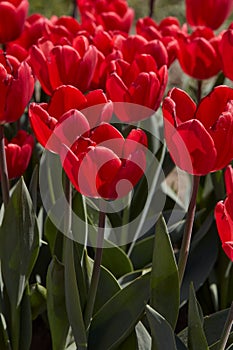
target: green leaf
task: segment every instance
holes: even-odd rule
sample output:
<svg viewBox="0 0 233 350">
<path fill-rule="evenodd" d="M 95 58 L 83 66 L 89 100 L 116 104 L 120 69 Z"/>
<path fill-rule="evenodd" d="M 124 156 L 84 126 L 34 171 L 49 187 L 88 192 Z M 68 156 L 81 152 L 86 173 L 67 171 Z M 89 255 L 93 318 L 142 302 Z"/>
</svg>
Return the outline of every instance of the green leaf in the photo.
<svg viewBox="0 0 233 350">
<path fill-rule="evenodd" d="M 208 230 L 204 235 L 201 229 L 198 235 L 192 243 L 191 242 L 190 253 L 188 259 L 185 273 L 184 278 L 182 285 L 180 298 L 182 302 L 188 299 L 189 289 L 190 283 L 193 282 L 196 291 L 203 284 L 209 275 L 211 270 L 212 270 L 218 256 L 218 236 L 213 223 Z M 199 235 L 200 234 L 201 238 L 199 241 Z"/>
<path fill-rule="evenodd" d="M 42 313 L 46 310 L 47 306 L 46 304 L 47 292 L 46 288 L 41 285 L 38 283 L 37 283 L 30 286 L 30 301 L 32 313 L 32 317 L 33 321 L 35 319 Z"/>
<path fill-rule="evenodd" d="M 169 323 L 165 320 L 165 318 L 148 305 L 146 307 L 146 313 L 147 317 L 150 327 L 152 335 L 153 344 L 152 346 L 152 350 L 163 350 L 167 349 L 172 350 L 177 350 L 176 345 L 174 332 L 171 327 Z"/>
<path fill-rule="evenodd" d="M 103 251 L 102 260 L 101 264 L 107 268 L 116 278 L 118 278 L 132 271 L 133 269 L 132 263 L 124 251 L 119 247 L 109 242 L 105 240 L 105 247 Z"/>
<path fill-rule="evenodd" d="M 25 288 L 37 258 L 39 250 L 39 232 L 36 217 L 30 196 L 22 177 L 12 190 L 11 196 L 5 211 L 4 216 L 0 230 L 0 248 L 1 266 L 3 279 L 10 305 L 10 317 L 11 340 L 12 350 L 19 350 L 20 335 L 20 304 L 22 300 Z"/>
<path fill-rule="evenodd" d="M 227 309 L 215 313 L 211 315 L 207 316 L 204 317 L 204 331 L 207 339 L 208 345 L 209 345 L 211 349 L 217 349 L 217 345 L 221 336 L 222 332 L 223 329 L 228 315 L 229 309 Z M 186 345 L 188 341 L 188 339 L 187 341 L 188 335 L 188 328 L 186 328 L 180 332 L 179 336 Z M 230 336 L 230 339 L 233 343 L 233 329 Z"/>
<path fill-rule="evenodd" d="M 20 307 L 20 338 L 19 345 L 20 343 L 19 349 L 22 350 L 29 350 L 31 345 L 32 335 L 32 319 L 30 303 L 29 287 L 28 286 L 25 290 Z"/>
<path fill-rule="evenodd" d="M 178 315 L 179 307 L 179 281 L 178 270 L 172 246 L 165 222 L 161 215 L 158 221 L 157 220 L 152 264 L 151 283 L 151 306 L 167 320 L 173 328 L 175 327 Z"/>
<path fill-rule="evenodd" d="M 135 330 L 119 345 L 121 346 L 117 348 L 119 349 L 120 347 L 120 350 L 121 350 L 138 349 L 138 345 L 137 336 Z"/>
<path fill-rule="evenodd" d="M 62 264 L 54 257 L 49 266 L 47 276 L 47 301 L 48 317 L 50 328 L 51 335 L 52 339 L 53 350 L 62 350 L 65 348 L 66 340 L 69 328 L 69 324 L 65 304 L 65 286 L 64 265 Z"/>
<path fill-rule="evenodd" d="M 4 281 L 12 309 L 15 309 L 20 304 L 26 284 L 36 260 L 39 250 L 39 236 L 36 217 L 33 208 L 30 196 L 22 177 L 15 187 L 5 211 L 5 213 L 0 231 L 0 251 L 2 272 Z"/>
<path fill-rule="evenodd" d="M 108 271 L 105 267 L 101 266 L 99 281 L 95 302 L 94 310 L 94 314 L 113 296 L 121 289 L 117 281 L 110 271 Z"/>
<path fill-rule="evenodd" d="M 214 344 L 220 340 L 225 323 L 227 319 L 229 309 L 225 309 L 225 310 L 220 311 L 213 314 L 204 318 L 204 329 L 207 339 L 208 343 L 210 346 Z M 233 343 L 233 328 L 230 337 L 230 338 Z"/>
<path fill-rule="evenodd" d="M 208 350 L 208 344 L 205 335 L 203 327 L 203 323 L 204 321 L 200 306 L 199 305 L 196 299 L 194 288 L 192 284 L 190 286 L 189 304 L 188 311 L 188 345 L 190 350 Z"/>
<path fill-rule="evenodd" d="M 5 318 L 3 314 L 1 312 L 0 315 L 0 349 L 5 350 L 11 350 L 11 348 L 8 334 L 7 330 L 7 326 Z"/>
<path fill-rule="evenodd" d="M 74 252 L 73 241 L 65 237 L 65 260 L 64 265 L 65 263 L 65 296 L 66 306 L 69 322 L 70 323 L 75 340 L 78 349 L 82 350 L 87 348 L 87 340 L 85 327 L 83 319 L 81 304 L 79 292 L 77 283 L 75 267 L 74 260 Z"/>
<path fill-rule="evenodd" d="M 154 235 L 141 240 L 140 240 L 134 245 L 130 258 L 133 264 L 135 270 L 143 268 L 151 263 L 153 255 L 154 237 Z"/>
<path fill-rule="evenodd" d="M 150 335 L 145 327 L 142 322 L 139 322 L 136 326 L 136 331 L 138 342 L 138 349 L 141 350 L 151 350 L 151 348 L 152 340 Z"/>
<path fill-rule="evenodd" d="M 149 273 L 138 278 L 133 282 L 113 296 L 94 316 L 90 327 L 88 349 L 93 350 L 113 349 L 123 342 L 130 334 L 141 317 L 149 297 L 149 286 L 150 274 Z"/>
<path fill-rule="evenodd" d="M 94 314 L 97 313 L 100 308 L 114 295 L 121 289 L 119 284 L 118 282 L 111 272 L 101 265 L 100 268 L 100 273 L 97 291 L 95 301 L 94 310 Z M 86 262 L 88 278 L 90 280 L 91 278 L 93 266 L 93 261 L 87 254 L 85 263 Z"/>
</svg>

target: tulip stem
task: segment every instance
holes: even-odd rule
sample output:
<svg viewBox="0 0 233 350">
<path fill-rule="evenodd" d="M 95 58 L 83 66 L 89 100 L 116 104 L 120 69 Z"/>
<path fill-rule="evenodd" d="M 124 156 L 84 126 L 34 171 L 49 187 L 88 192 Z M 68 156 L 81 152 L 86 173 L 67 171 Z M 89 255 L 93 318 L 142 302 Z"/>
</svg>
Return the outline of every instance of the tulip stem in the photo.
<svg viewBox="0 0 233 350">
<path fill-rule="evenodd" d="M 224 350 L 227 344 L 228 339 L 230 334 L 233 323 L 233 301 L 229 310 L 228 316 L 223 330 L 220 342 L 217 349 L 220 350 Z"/>
<path fill-rule="evenodd" d="M 2 125 L 0 125 L 0 169 L 1 185 L 3 201 L 5 208 L 9 200 L 9 183 L 7 166 L 6 159 L 5 147 L 4 138 L 4 126 Z"/>
<path fill-rule="evenodd" d="M 87 299 L 87 303 L 84 315 L 84 320 L 87 331 L 88 334 L 88 332 L 93 314 L 94 307 L 97 291 L 99 281 L 101 264 L 103 249 L 104 236 L 105 220 L 106 215 L 104 211 L 100 211 L 99 216 L 98 234 L 97 239 L 97 244 L 94 262 L 91 280 L 89 291 Z"/>
<path fill-rule="evenodd" d="M 149 17 L 153 17 L 154 11 L 155 0 L 150 0 L 149 5 Z"/>
<path fill-rule="evenodd" d="M 190 246 L 192 231 L 193 225 L 196 206 L 196 201 L 198 190 L 199 185 L 200 177 L 195 175 L 193 179 L 194 180 L 193 185 L 193 189 L 191 198 L 187 214 L 186 222 L 184 232 L 183 238 L 180 251 L 178 263 L 179 281 L 181 287 L 183 279 L 183 278 L 187 262 Z"/>
<path fill-rule="evenodd" d="M 202 96 L 202 80 L 198 80 L 197 83 L 197 103 L 199 104 L 201 100 Z"/>
</svg>

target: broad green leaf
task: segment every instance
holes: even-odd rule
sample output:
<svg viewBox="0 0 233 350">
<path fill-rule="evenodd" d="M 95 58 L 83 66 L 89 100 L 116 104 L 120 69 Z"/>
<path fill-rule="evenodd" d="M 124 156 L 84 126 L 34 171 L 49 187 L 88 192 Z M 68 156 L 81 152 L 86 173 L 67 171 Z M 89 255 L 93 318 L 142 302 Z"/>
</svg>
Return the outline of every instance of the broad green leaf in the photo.
<svg viewBox="0 0 233 350">
<path fill-rule="evenodd" d="M 38 165 L 37 163 L 34 169 L 32 174 L 30 183 L 29 187 L 29 191 L 32 201 L 33 206 L 35 211 L 36 211 L 37 207 L 37 201 L 38 183 L 38 176 L 39 174 L 38 169 Z"/>
<path fill-rule="evenodd" d="M 220 311 L 213 314 L 204 318 L 204 329 L 208 342 L 209 346 L 214 344 L 220 340 L 223 329 L 228 315 L 229 309 L 225 309 L 225 310 Z M 230 335 L 230 338 L 233 343 L 233 328 Z"/>
<path fill-rule="evenodd" d="M 161 216 L 157 222 L 156 227 L 154 247 L 151 278 L 151 306 L 167 320 L 173 328 L 175 326 L 178 316 L 179 306 L 179 283 L 178 270 L 173 250 L 168 232 L 166 226 L 166 224 L 162 216 Z"/>
<path fill-rule="evenodd" d="M 36 260 L 39 249 L 39 236 L 36 217 L 33 208 L 30 196 L 22 177 L 15 187 L 5 211 L 5 213 L 0 231 L 0 250 L 2 273 L 12 309 L 17 307 L 20 304 L 26 284 Z"/>
<path fill-rule="evenodd" d="M 101 265 L 100 270 L 100 274 L 95 301 L 94 310 L 94 314 L 114 295 L 121 289 L 116 279 L 111 272 Z M 87 272 L 88 274 L 88 279 L 90 280 L 91 278 L 93 266 L 93 261 L 90 257 L 86 255 L 86 266 L 88 266 Z"/>
<path fill-rule="evenodd" d="M 211 315 L 207 316 L 204 317 L 204 331 L 207 339 L 208 345 L 209 345 L 211 349 L 217 349 L 217 345 L 222 333 L 223 328 L 226 321 L 229 309 L 227 309 L 215 313 Z M 178 335 L 186 345 L 188 341 L 188 328 L 183 329 Z M 231 341 L 233 342 L 233 329 L 232 332 L 230 336 Z"/>
<path fill-rule="evenodd" d="M 117 281 L 110 271 L 108 271 L 105 267 L 101 266 L 101 269 L 100 274 L 95 303 L 94 312 L 95 313 L 112 297 L 121 289 Z"/>
<path fill-rule="evenodd" d="M 135 279 L 139 277 L 143 274 L 143 270 L 136 270 L 138 271 L 134 271 L 127 274 L 123 276 L 118 280 L 121 286 L 122 287 L 124 288 L 125 287 L 130 283 L 134 281 Z"/>
<path fill-rule="evenodd" d="M 177 350 L 176 345 L 174 332 L 171 327 L 169 323 L 165 320 L 165 318 L 148 305 L 146 307 L 146 315 L 150 326 L 152 337 L 152 350 L 163 350 L 167 349 L 172 350 Z"/>
<path fill-rule="evenodd" d="M 132 271 L 133 269 L 132 264 L 130 260 L 126 254 L 121 248 L 116 246 L 116 245 L 111 244 L 111 246 L 109 243 L 109 248 L 104 248 L 102 258 L 102 262 L 101 264 L 106 267 L 109 271 L 111 271 L 113 275 L 117 278 L 118 278 Z M 105 242 L 105 247 L 108 242 L 106 240 Z"/>
<path fill-rule="evenodd" d="M 153 236 L 148 237 L 138 241 L 134 246 L 134 247 L 130 256 L 131 262 L 132 260 L 133 265 L 136 270 L 139 269 L 143 268 L 148 265 L 151 264 L 153 255 L 154 238 L 154 234 Z"/>
<path fill-rule="evenodd" d="M 76 275 L 74 259 L 74 252 L 73 241 L 65 237 L 65 257 L 64 261 L 65 269 L 65 297 L 67 313 L 70 325 L 71 325 L 72 331 L 75 339 L 76 345 L 78 349 L 82 350 L 87 348 L 87 340 L 85 327 L 83 319 L 81 304 Z"/>
<path fill-rule="evenodd" d="M 130 334 L 141 317 L 149 297 L 150 289 L 149 287 L 150 275 L 149 273 L 138 278 L 133 282 L 113 296 L 95 315 L 90 326 L 88 348 L 90 350 L 96 350 L 111 349 L 115 348 L 125 340 Z"/>
<path fill-rule="evenodd" d="M 138 349 L 141 350 L 151 350 L 152 339 L 149 333 L 145 327 L 142 322 L 139 322 L 136 326 L 136 331 L 138 343 Z"/>
<path fill-rule="evenodd" d="M 190 286 L 189 302 L 188 313 L 188 342 L 189 350 L 208 350 L 208 345 L 204 331 L 203 326 L 204 321 L 202 313 L 199 305 L 196 299 L 194 288 L 192 284 Z"/>
<path fill-rule="evenodd" d="M 192 280 L 196 291 L 203 284 L 209 275 L 211 270 L 212 270 L 218 256 L 218 236 L 215 228 L 213 223 L 207 233 L 203 236 L 203 232 L 200 232 L 201 237 L 200 241 L 197 236 L 194 242 L 194 248 L 191 243 L 190 251 L 185 272 L 184 278 L 181 289 L 181 303 L 188 299 L 190 282 L 191 284 Z"/>
<path fill-rule="evenodd" d="M 138 345 L 137 336 L 135 330 L 120 344 L 121 345 L 117 348 L 121 350 L 138 349 Z"/>
<path fill-rule="evenodd" d="M 20 333 L 19 350 L 29 350 L 31 345 L 32 335 L 32 319 L 30 303 L 29 287 L 28 286 L 25 290 L 20 307 Z"/>
<path fill-rule="evenodd" d="M 38 316 L 39 315 L 45 311 L 47 307 L 46 302 L 47 295 L 47 291 L 45 287 L 44 287 L 38 283 L 35 284 L 31 286 L 30 287 L 30 301 L 32 313 L 32 318 L 33 320 L 37 318 Z"/>
<path fill-rule="evenodd" d="M 64 265 L 62 264 L 54 257 L 51 262 L 48 269 L 47 278 L 47 301 L 48 317 L 50 328 L 51 336 L 52 340 L 53 350 L 62 350 L 65 348 L 66 340 L 69 328 L 69 324 L 65 304 L 65 286 Z"/>
</svg>

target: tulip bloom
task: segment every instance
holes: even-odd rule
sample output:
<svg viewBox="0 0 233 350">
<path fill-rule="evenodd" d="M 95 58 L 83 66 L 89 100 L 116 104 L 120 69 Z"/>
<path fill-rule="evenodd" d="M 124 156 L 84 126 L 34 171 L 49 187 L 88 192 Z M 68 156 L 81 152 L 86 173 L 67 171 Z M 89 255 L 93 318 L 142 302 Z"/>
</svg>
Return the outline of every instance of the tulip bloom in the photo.
<svg viewBox="0 0 233 350">
<path fill-rule="evenodd" d="M 221 63 L 223 72 L 225 76 L 231 80 L 233 80 L 233 70 L 232 66 L 233 58 L 233 26 L 231 25 L 228 30 L 226 30 L 223 34 L 219 43 L 219 49 L 221 57 Z"/>
<path fill-rule="evenodd" d="M 184 91 L 174 88 L 169 92 L 163 103 L 163 112 L 165 128 L 165 138 L 170 153 L 176 165 L 189 173 L 196 175 L 205 175 L 211 172 L 224 168 L 233 158 L 233 89 L 226 86 L 217 86 L 210 94 L 203 98 L 198 106 L 193 101 Z"/>
<path fill-rule="evenodd" d="M 192 27 L 201 26 L 205 26 L 210 28 L 214 30 L 219 28 L 223 22 L 227 19 L 231 12 L 233 7 L 233 0 L 204 0 L 206 1 L 198 0 L 186 0 L 186 17 L 187 21 Z"/>
<path fill-rule="evenodd" d="M 35 74 L 40 82 L 43 89 L 48 95 L 52 94 L 53 90 L 62 85 L 72 85 L 78 88 L 83 92 L 87 92 L 93 77 L 97 61 L 97 50 L 93 45 L 89 45 L 87 38 L 83 36 L 79 38 L 77 49 L 69 45 L 56 45 L 54 46 L 52 42 L 48 40 L 41 39 L 38 44 L 31 47 L 29 61 Z M 79 44 L 82 39 L 83 45 Z"/>
<path fill-rule="evenodd" d="M 4 44 L 10 41 L 14 40 L 19 37 L 23 29 L 24 23 L 27 15 L 29 4 L 27 0 L 1 0 L 0 3 L 0 43 Z"/>
<path fill-rule="evenodd" d="M 17 59 L 11 56 L 7 55 L 6 56 L 0 51 L 0 92 L 1 90 L 0 99 L 0 124 L 10 123 L 15 121 L 19 119 L 23 113 L 26 106 L 30 100 L 34 89 L 34 80 L 30 66 L 25 62 L 20 63 Z"/>
<path fill-rule="evenodd" d="M 32 128 L 37 139 L 41 143 L 43 147 L 53 149 L 53 151 L 58 151 L 57 149 L 58 145 L 46 145 L 56 126 L 60 124 L 63 119 L 72 116 L 76 119 L 74 110 L 83 110 L 89 122 L 87 130 L 91 127 L 94 127 L 104 121 L 109 121 L 112 114 L 112 104 L 107 99 L 102 90 L 95 90 L 90 92 L 84 96 L 79 90 L 72 86 L 61 86 L 55 90 L 50 99 L 49 103 L 43 103 L 39 104 L 35 103 L 31 103 L 29 107 L 29 116 Z M 70 136 L 71 138 L 77 127 L 70 124 Z M 83 121 L 78 121 L 79 117 L 78 115 L 76 123 L 82 122 Z M 93 109 L 90 107 L 93 106 Z M 69 135 L 67 135 L 68 139 Z"/>
<path fill-rule="evenodd" d="M 118 30 L 124 32 L 129 32 L 131 26 L 133 21 L 134 15 L 134 10 L 127 5 L 127 1 L 123 0 L 105 0 L 101 1 L 89 0 L 78 0 L 77 3 L 81 16 L 83 25 L 86 26 L 91 22 L 96 24 L 96 26 L 101 25 L 104 30 Z"/>
<path fill-rule="evenodd" d="M 8 174 L 9 179 L 13 179 L 19 177 L 24 173 L 28 166 L 31 156 L 34 145 L 34 140 L 32 135 L 29 135 L 25 130 L 20 130 L 17 134 L 13 139 L 9 141 L 5 138 L 5 149 Z"/>
<path fill-rule="evenodd" d="M 218 74 L 221 68 L 219 52 L 218 51 L 218 43 L 221 37 L 215 37 L 211 29 L 207 28 L 197 28 L 192 34 L 188 35 L 181 33 L 177 34 L 178 46 L 178 52 L 177 54 L 180 65 L 183 71 L 188 75 L 196 79 L 202 80 L 210 78 Z"/>
<path fill-rule="evenodd" d="M 143 106 L 155 111 L 159 108 L 167 83 L 167 66 L 165 65 L 158 69 L 155 60 L 149 55 L 143 54 L 145 55 L 138 55 L 135 59 L 132 64 L 130 64 L 122 60 L 116 60 L 113 64 L 113 70 L 107 79 L 106 84 L 106 90 L 109 97 L 113 102 L 124 102 Z M 123 111 L 124 105 L 122 104 L 121 112 L 117 113 L 119 119 L 126 122 L 141 120 L 149 116 L 141 113 L 140 108 L 137 114 L 132 115 L 131 112 Z M 125 106 L 127 110 L 127 104 Z"/>
<path fill-rule="evenodd" d="M 225 180 L 226 190 L 227 196 L 225 200 L 218 202 L 215 208 L 215 216 L 218 232 L 222 243 L 222 247 L 224 251 L 229 258 L 229 259 L 233 261 L 233 170 L 230 165 L 226 168 L 225 175 Z"/>
<path fill-rule="evenodd" d="M 164 45 L 167 51 L 168 57 L 168 66 L 170 66 L 173 61 L 177 58 L 178 45 L 176 39 L 177 33 L 182 32 L 187 35 L 187 29 L 185 24 L 181 27 L 177 18 L 173 17 L 168 17 L 164 19 L 158 24 L 153 19 L 149 17 L 145 17 L 138 20 L 136 24 L 136 32 L 142 36 L 149 41 L 160 40 Z"/>
<path fill-rule="evenodd" d="M 60 153 L 63 167 L 69 178 L 77 190 L 84 195 L 97 198 L 102 197 L 106 199 L 116 199 L 125 196 L 137 183 L 143 175 L 145 170 L 146 162 L 145 150 L 147 145 L 147 138 L 145 133 L 141 130 L 132 130 L 125 140 L 121 133 L 110 124 L 104 123 L 78 137 L 71 147 L 64 146 Z"/>
</svg>

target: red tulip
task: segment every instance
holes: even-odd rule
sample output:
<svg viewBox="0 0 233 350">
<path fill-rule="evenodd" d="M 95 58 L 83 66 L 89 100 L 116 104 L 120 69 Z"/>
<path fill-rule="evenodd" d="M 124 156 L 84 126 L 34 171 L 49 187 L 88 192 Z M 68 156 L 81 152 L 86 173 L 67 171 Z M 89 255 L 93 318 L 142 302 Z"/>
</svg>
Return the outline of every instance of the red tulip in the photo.
<svg viewBox="0 0 233 350">
<path fill-rule="evenodd" d="M 232 66 L 233 58 L 233 26 L 230 26 L 230 28 L 224 32 L 219 43 L 219 52 L 220 50 L 222 68 L 224 75 L 228 78 L 232 80 L 233 80 L 233 70 Z"/>
<path fill-rule="evenodd" d="M 204 0 L 206 1 L 198 0 L 186 0 L 186 15 L 187 21 L 190 25 L 194 27 L 199 26 L 205 26 L 210 28 L 214 30 L 219 28 L 223 22 L 227 19 L 231 12 L 233 7 L 233 0 Z"/>
<path fill-rule="evenodd" d="M 60 124 L 63 119 L 72 116 L 75 124 L 83 123 L 83 129 L 80 130 L 83 133 L 91 127 L 92 128 L 104 121 L 109 121 L 112 114 L 112 104 L 107 99 L 102 90 L 95 90 L 90 92 L 84 96 L 79 90 L 72 86 L 61 86 L 55 90 L 50 99 L 49 103 L 43 103 L 39 104 L 35 103 L 31 103 L 29 107 L 29 116 L 32 128 L 37 139 L 43 146 L 57 152 L 58 144 L 48 145 L 47 143 L 56 126 Z M 88 128 L 83 120 L 83 117 L 76 113 L 78 110 L 82 110 L 88 120 Z M 69 132 L 71 135 L 67 135 L 68 139 L 72 137 L 79 125 L 73 125 Z M 50 142 L 54 142 L 55 138 Z M 63 143 L 65 142 L 63 137 Z"/>
<path fill-rule="evenodd" d="M 86 26 L 91 22 L 96 24 L 97 26 L 100 25 L 102 26 L 104 30 L 118 30 L 124 32 L 129 32 L 131 26 L 133 21 L 134 15 L 134 10 L 128 6 L 126 0 L 104 0 L 100 1 L 90 0 L 78 0 L 77 3 L 81 16 L 83 25 Z"/>
<path fill-rule="evenodd" d="M 163 102 L 163 112 L 165 127 L 165 136 L 167 145 L 174 162 L 182 169 L 192 174 L 199 175 L 204 175 L 217 170 L 224 168 L 233 158 L 233 89 L 226 86 L 218 86 L 210 94 L 203 98 L 197 107 L 194 102 L 185 92 L 177 88 L 173 88 Z"/>
<path fill-rule="evenodd" d="M 27 14 L 29 5 L 28 0 L 1 0 L 0 3 L 0 43 L 6 43 L 10 41 L 14 40 L 19 37 L 23 29 L 24 24 Z"/>
<path fill-rule="evenodd" d="M 148 54 L 152 56 L 156 62 L 157 68 L 161 68 L 164 65 L 168 65 L 168 56 L 167 51 L 164 45 L 161 40 L 156 39 L 149 42 L 144 38 L 140 35 L 131 35 L 126 38 L 121 35 L 116 35 L 113 40 L 114 40 L 114 47 L 121 51 L 124 60 L 128 62 L 128 63 L 132 63 L 137 56 L 143 54 Z"/>
<path fill-rule="evenodd" d="M 107 79 L 106 84 L 107 93 L 110 99 L 114 102 L 124 102 L 136 104 L 143 106 L 155 111 L 159 108 L 167 83 L 167 65 L 163 66 L 159 69 L 157 69 L 156 63 L 151 55 L 138 55 L 135 59 L 132 64 L 127 63 L 126 61 L 120 60 L 115 61 L 113 65 L 113 71 Z M 141 113 L 140 108 L 137 114 L 133 114 L 126 110 L 124 112 L 124 105 L 122 104 L 121 111 L 117 115 L 119 119 L 126 122 L 133 121 L 137 121 L 148 117 Z M 125 104 L 125 108 L 127 109 L 127 104 Z"/>
<path fill-rule="evenodd" d="M 80 136 L 73 145 L 69 148 L 65 146 L 60 154 L 63 167 L 69 178 L 77 190 L 84 195 L 97 198 L 102 197 L 106 199 L 115 199 L 125 196 L 137 183 L 143 175 L 146 165 L 145 148 L 147 144 L 147 139 L 145 133 L 140 130 L 132 130 L 125 140 L 120 132 L 111 125 L 104 123 Z"/>
<path fill-rule="evenodd" d="M 233 261 L 233 170 L 231 166 L 227 166 L 225 173 L 225 181 L 227 196 L 225 200 L 218 202 L 215 208 L 215 216 L 218 232 L 222 243 L 222 247 L 228 257 Z"/>
<path fill-rule="evenodd" d="M 9 179 L 20 177 L 24 173 L 28 166 L 31 156 L 34 145 L 34 141 L 33 137 L 23 130 L 19 130 L 17 134 L 13 139 L 9 141 L 5 139 L 5 149 L 8 174 Z"/>
<path fill-rule="evenodd" d="M 181 67 L 184 72 L 190 76 L 196 79 L 207 79 L 214 76 L 219 73 L 221 67 L 220 63 L 220 59 L 218 51 L 218 42 L 220 39 L 220 37 L 215 37 L 211 29 L 207 28 L 197 28 L 192 34 L 188 35 L 184 35 L 183 33 L 178 33 L 177 38 L 179 47 L 178 52 L 178 59 Z"/>
<path fill-rule="evenodd" d="M 86 92 L 90 85 L 93 76 L 97 61 L 97 51 L 95 47 L 91 45 L 89 46 L 87 39 L 82 36 L 83 45 L 78 47 L 79 51 L 73 47 L 68 45 L 60 45 L 54 46 L 51 41 L 43 39 L 39 40 L 38 46 L 33 46 L 30 51 L 30 63 L 36 75 L 40 82 L 43 89 L 47 94 L 51 95 L 54 89 L 62 85 L 72 85 L 80 89 L 81 91 Z"/>
<path fill-rule="evenodd" d="M 34 89 L 34 79 L 29 65 L 25 62 L 20 63 L 17 59 L 11 56 L 7 55 L 6 56 L 0 51 L 0 92 L 1 90 L 0 99 L 0 124 L 10 123 L 15 121 L 19 119 L 23 113 L 26 106 L 30 100 Z"/>
<path fill-rule="evenodd" d="M 137 34 L 139 34 L 149 41 L 160 40 L 164 45 L 167 51 L 168 57 L 168 66 L 170 66 L 173 61 L 177 58 L 178 45 L 176 39 L 177 33 L 182 32 L 185 34 L 187 33 L 187 29 L 185 25 L 182 28 L 177 18 L 173 17 L 169 17 L 165 18 L 158 24 L 153 19 L 149 17 L 145 17 L 138 20 L 136 24 L 136 28 Z"/>
</svg>

